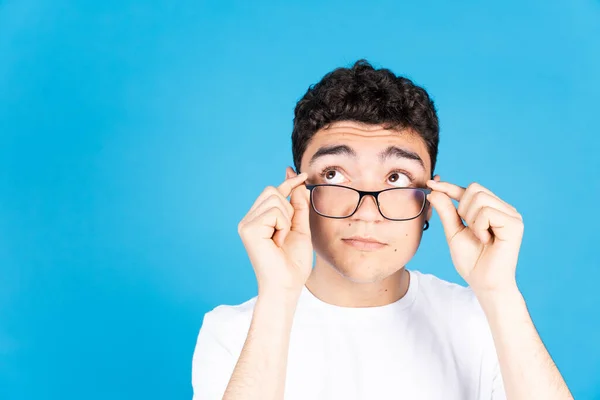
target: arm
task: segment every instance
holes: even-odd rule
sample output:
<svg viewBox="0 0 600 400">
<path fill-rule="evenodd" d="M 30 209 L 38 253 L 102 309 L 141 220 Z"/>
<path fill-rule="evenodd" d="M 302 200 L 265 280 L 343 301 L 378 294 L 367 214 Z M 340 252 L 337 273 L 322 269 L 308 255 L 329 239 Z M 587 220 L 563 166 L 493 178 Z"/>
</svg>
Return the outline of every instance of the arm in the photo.
<svg viewBox="0 0 600 400">
<path fill-rule="evenodd" d="M 252 319 L 245 343 L 226 390 L 224 399 L 229 400 L 247 399 L 258 400 L 281 400 L 284 394 L 289 344 L 293 320 L 300 294 L 312 270 L 313 252 L 309 221 L 310 197 L 304 183 L 308 175 L 304 173 L 297 176 L 289 166 L 286 172 L 286 179 L 278 188 L 267 187 L 258 198 L 254 205 L 237 227 L 256 275 L 258 284 L 258 295 Z"/>
<path fill-rule="evenodd" d="M 428 199 L 440 216 L 449 246 L 452 259 L 456 269 L 474 291 L 484 311 L 491 329 L 506 393 L 509 400 L 531 399 L 558 400 L 572 399 L 570 392 L 544 346 L 532 322 L 525 303 L 516 283 L 516 268 L 524 230 L 523 218 L 514 207 L 503 201 L 488 189 L 474 183 L 465 188 L 446 182 L 432 180 L 427 183 L 433 190 Z M 452 199 L 459 202 L 457 209 L 453 204 Z"/>
<path fill-rule="evenodd" d="M 228 400 L 248 399 L 265 400 L 283 399 L 291 328 L 298 299 L 298 295 L 266 295 L 262 296 L 259 294 L 255 307 L 253 317 L 245 343 L 226 390 L 223 399 Z"/>
<path fill-rule="evenodd" d="M 511 289 L 501 293 L 479 295 L 478 298 L 485 313 L 492 332 L 502 374 L 506 393 L 508 399 L 530 399 L 537 398 L 549 400 L 569 399 L 573 398 L 565 382 L 540 338 L 529 314 L 523 297 L 516 286 Z"/>
</svg>

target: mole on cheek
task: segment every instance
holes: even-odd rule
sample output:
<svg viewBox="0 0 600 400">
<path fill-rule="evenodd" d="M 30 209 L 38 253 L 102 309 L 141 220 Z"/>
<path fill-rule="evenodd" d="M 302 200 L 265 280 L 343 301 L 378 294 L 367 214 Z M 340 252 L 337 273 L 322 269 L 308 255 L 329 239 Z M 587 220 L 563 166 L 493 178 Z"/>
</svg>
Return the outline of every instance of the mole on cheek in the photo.
<svg viewBox="0 0 600 400">
<path fill-rule="evenodd" d="M 348 226 L 351 226 L 351 223 L 349 223 Z"/>
<path fill-rule="evenodd" d="M 397 250 L 398 249 L 394 249 L 395 253 Z"/>
</svg>

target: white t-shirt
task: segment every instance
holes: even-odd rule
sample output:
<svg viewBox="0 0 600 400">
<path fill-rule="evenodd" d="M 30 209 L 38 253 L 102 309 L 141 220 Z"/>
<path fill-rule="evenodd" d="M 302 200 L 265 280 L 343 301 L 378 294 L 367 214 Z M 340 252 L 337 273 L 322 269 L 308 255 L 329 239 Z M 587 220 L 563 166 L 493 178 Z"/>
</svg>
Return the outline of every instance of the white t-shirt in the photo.
<svg viewBox="0 0 600 400">
<path fill-rule="evenodd" d="M 316 297 L 304 286 L 292 324 L 284 400 L 425 399 L 445 400 L 506 399 L 494 344 L 486 318 L 471 289 L 416 271 L 410 271 L 410 284 L 406 295 L 398 301 L 384 306 L 357 308 L 340 307 L 323 302 Z M 192 379 L 195 400 L 221 400 L 243 346 L 250 324 L 256 297 L 246 302 L 236 306 L 221 305 L 206 314 L 198 338 L 193 358 Z"/>
</svg>

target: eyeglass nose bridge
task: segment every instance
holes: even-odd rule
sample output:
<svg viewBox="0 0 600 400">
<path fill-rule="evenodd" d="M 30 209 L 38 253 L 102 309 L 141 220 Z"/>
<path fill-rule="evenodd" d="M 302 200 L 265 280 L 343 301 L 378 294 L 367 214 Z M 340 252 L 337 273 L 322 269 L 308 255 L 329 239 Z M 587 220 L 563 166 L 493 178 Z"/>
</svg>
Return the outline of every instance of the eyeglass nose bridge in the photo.
<svg viewBox="0 0 600 400">
<path fill-rule="evenodd" d="M 355 214 L 358 210 L 362 204 L 363 198 L 368 197 L 373 197 L 374 200 L 380 214 L 385 218 L 385 217 L 381 211 L 379 199 L 379 195 L 384 191 L 363 191 L 356 189 L 352 189 L 359 193 L 359 198 L 355 209 L 351 216 Z"/>
</svg>

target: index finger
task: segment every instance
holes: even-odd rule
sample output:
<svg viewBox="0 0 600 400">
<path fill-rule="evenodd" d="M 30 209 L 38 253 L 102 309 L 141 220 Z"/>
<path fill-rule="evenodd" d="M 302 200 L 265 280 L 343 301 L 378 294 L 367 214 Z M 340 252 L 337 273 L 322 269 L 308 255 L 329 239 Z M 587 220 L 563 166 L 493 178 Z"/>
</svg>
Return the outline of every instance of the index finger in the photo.
<svg viewBox="0 0 600 400">
<path fill-rule="evenodd" d="M 435 191 L 438 191 L 444 193 L 454 200 L 459 201 L 461 200 L 466 190 L 466 188 L 447 182 L 438 182 L 433 180 L 427 182 L 428 186 Z"/>
<path fill-rule="evenodd" d="M 277 190 L 286 198 L 291 195 L 292 190 L 304 183 L 308 176 L 308 174 L 304 172 L 296 176 L 287 179 L 277 187 Z"/>
</svg>

